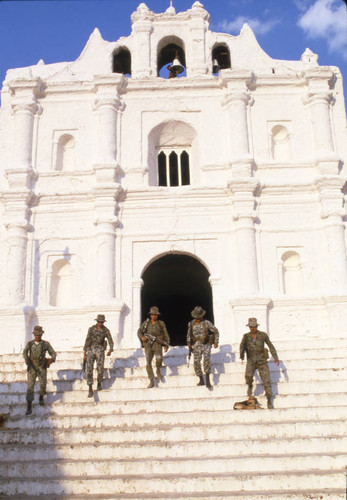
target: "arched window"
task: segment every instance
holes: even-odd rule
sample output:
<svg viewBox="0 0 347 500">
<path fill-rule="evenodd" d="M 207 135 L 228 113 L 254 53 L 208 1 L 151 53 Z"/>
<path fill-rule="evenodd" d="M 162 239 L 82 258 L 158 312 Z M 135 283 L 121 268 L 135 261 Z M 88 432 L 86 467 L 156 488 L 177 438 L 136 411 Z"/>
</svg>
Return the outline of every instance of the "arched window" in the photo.
<svg viewBox="0 0 347 500">
<path fill-rule="evenodd" d="M 198 182 L 199 173 L 197 156 L 198 154 L 196 145 L 197 137 L 195 129 L 186 122 L 173 120 L 157 125 L 150 133 L 148 139 L 148 177 L 149 185 L 158 186 L 167 186 L 171 187 L 188 185 L 194 182 Z"/>
<path fill-rule="evenodd" d="M 74 137 L 68 134 L 65 134 L 60 137 L 57 145 L 56 164 L 56 170 L 60 171 L 67 170 L 73 170 L 75 167 L 75 141 Z"/>
<path fill-rule="evenodd" d="M 50 305 L 58 307 L 69 307 L 73 301 L 74 295 L 72 273 L 71 264 L 65 259 L 59 259 L 52 264 L 52 270 L 50 288 L 50 299 L 49 301 Z"/>
<path fill-rule="evenodd" d="M 217 75 L 221 69 L 226 69 L 231 68 L 231 64 L 230 51 L 227 45 L 223 43 L 219 43 L 214 46 L 212 52 L 212 72 Z"/>
<path fill-rule="evenodd" d="M 124 47 L 120 47 L 122 48 L 117 49 L 113 55 L 113 72 L 116 73 L 120 73 L 129 76 L 131 76 L 131 54 L 128 48 Z"/>
<path fill-rule="evenodd" d="M 173 187 L 177 186 L 190 185 L 189 154 L 184 150 L 182 151 L 176 147 L 175 150 L 167 149 L 162 149 L 158 155 L 158 186 L 168 186 Z"/>
<path fill-rule="evenodd" d="M 294 295 L 303 292 L 303 285 L 302 266 L 300 260 L 300 256 L 297 252 L 293 251 L 288 251 L 283 254 L 281 259 L 282 261 L 283 287 L 283 291 L 285 294 Z"/>
<path fill-rule="evenodd" d="M 182 67 L 183 71 L 175 76 L 186 76 L 186 63 L 185 58 L 184 45 L 182 41 L 177 37 L 174 36 L 170 37 L 166 37 L 160 41 L 158 45 L 157 60 L 157 75 L 166 78 L 170 78 L 174 75 L 170 74 L 169 68 L 175 60 L 179 62 Z"/>
<path fill-rule="evenodd" d="M 288 131 L 286 127 L 282 125 L 275 125 L 271 131 L 271 150 L 272 158 L 277 161 L 287 161 L 292 159 L 292 155 L 290 141 L 290 136 Z"/>
</svg>

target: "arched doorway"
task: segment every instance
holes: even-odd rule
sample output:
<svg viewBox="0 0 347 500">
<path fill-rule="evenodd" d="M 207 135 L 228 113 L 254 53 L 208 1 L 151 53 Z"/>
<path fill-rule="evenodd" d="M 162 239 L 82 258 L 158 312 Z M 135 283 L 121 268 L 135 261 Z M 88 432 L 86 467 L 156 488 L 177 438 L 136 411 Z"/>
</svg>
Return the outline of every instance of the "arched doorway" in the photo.
<svg viewBox="0 0 347 500">
<path fill-rule="evenodd" d="M 209 272 L 196 258 L 183 254 L 169 254 L 155 260 L 144 272 L 142 277 L 144 284 L 141 291 L 141 306 L 142 322 L 146 319 L 150 307 L 154 305 L 159 307 L 161 318 L 165 321 L 171 340 L 171 345 L 185 345 L 188 322 L 192 319 L 191 312 L 195 306 L 200 305 L 206 310 L 206 318 L 213 322 L 213 313 L 212 292 L 209 280 Z"/>
</svg>

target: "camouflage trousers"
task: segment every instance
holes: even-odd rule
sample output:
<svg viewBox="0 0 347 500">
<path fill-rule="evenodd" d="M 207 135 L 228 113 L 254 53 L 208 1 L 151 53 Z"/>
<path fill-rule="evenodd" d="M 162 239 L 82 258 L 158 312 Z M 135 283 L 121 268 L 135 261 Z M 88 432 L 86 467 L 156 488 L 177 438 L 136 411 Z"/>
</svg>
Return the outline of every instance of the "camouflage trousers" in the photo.
<svg viewBox="0 0 347 500">
<path fill-rule="evenodd" d="M 203 369 L 206 374 L 210 373 L 211 367 L 211 346 L 209 343 L 205 344 L 199 342 L 195 342 L 193 349 L 194 361 L 194 367 L 195 373 L 199 378 L 203 374 L 201 366 L 201 361 L 203 357 Z"/>
<path fill-rule="evenodd" d="M 87 382 L 88 386 L 93 384 L 93 372 L 94 362 L 96 359 L 97 373 L 97 381 L 101 383 L 103 382 L 104 369 L 105 351 L 103 346 L 95 345 L 91 345 L 87 350 L 87 361 L 86 366 Z"/>
<path fill-rule="evenodd" d="M 34 389 L 36 378 L 39 380 L 40 388 L 39 394 L 43 396 L 46 394 L 47 371 L 47 369 L 42 369 L 37 367 L 37 371 L 35 371 L 33 367 L 29 367 L 27 374 L 27 383 L 28 381 L 26 398 L 27 402 L 32 402 L 34 399 Z"/>
<path fill-rule="evenodd" d="M 263 363 L 259 363 L 248 358 L 246 367 L 245 376 L 246 383 L 249 387 L 253 384 L 253 380 L 254 372 L 258 369 L 264 388 L 265 392 L 267 396 L 272 396 L 272 390 L 271 383 L 270 374 L 267 362 Z"/>
<path fill-rule="evenodd" d="M 156 342 L 151 346 L 150 345 L 148 341 L 147 341 L 144 348 L 145 350 L 146 364 L 146 368 L 148 376 L 150 380 L 154 378 L 153 368 L 152 367 L 152 363 L 153 357 L 155 357 L 155 361 L 156 367 L 157 369 L 161 367 L 162 366 L 163 354 L 163 350 L 162 345 L 161 345 Z"/>
</svg>

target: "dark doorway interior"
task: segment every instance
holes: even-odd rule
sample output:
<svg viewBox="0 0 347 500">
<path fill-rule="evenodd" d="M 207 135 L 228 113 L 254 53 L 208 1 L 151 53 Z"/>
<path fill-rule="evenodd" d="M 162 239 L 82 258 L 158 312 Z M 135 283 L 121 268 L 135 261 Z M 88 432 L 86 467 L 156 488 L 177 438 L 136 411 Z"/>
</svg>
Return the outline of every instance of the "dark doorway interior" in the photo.
<svg viewBox="0 0 347 500">
<path fill-rule="evenodd" d="M 206 310 L 205 318 L 214 321 L 213 314 L 212 293 L 207 269 L 196 259 L 190 256 L 182 254 L 170 254 L 162 257 L 151 264 L 143 274 L 142 278 L 144 282 L 141 293 L 141 300 L 142 322 L 146 319 L 150 306 L 158 306 L 161 313 L 160 317 L 166 324 L 171 340 L 171 345 L 186 345 L 187 323 L 192 319 L 191 312 L 195 306 L 199 305 Z"/>
</svg>

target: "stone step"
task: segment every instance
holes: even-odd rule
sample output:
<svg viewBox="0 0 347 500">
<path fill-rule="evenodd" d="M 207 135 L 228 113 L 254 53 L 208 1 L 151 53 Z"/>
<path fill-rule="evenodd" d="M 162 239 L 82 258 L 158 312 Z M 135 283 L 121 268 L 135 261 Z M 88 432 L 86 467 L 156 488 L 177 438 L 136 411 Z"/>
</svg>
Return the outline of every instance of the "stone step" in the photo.
<svg viewBox="0 0 347 500">
<path fill-rule="evenodd" d="M 100 401 L 112 401 L 125 402 L 146 400 L 153 397 L 157 399 L 168 399 L 177 400 L 185 397 L 189 391 L 194 390 L 197 396 L 203 392 L 211 398 L 233 395 L 238 401 L 245 396 L 246 388 L 246 384 L 216 385 L 210 390 L 203 386 L 199 387 L 190 385 L 180 386 L 169 386 L 164 383 L 159 383 L 157 387 L 150 390 L 155 394 L 149 394 L 149 390 L 146 388 L 149 380 L 143 379 L 143 387 L 127 388 L 121 388 L 117 387 L 116 381 L 104 381 L 102 391 L 94 391 L 94 399 Z M 286 396 L 292 398 L 294 406 L 296 397 L 303 389 L 309 392 L 308 397 L 310 397 L 330 394 L 330 398 L 334 395 L 334 403 L 346 389 L 346 384 L 344 380 L 333 381 L 307 382 L 303 383 L 295 382 L 289 382 L 279 385 L 272 381 L 272 389 L 274 395 L 278 395 L 282 398 Z M 83 381 L 75 381 L 73 388 L 69 382 L 56 383 L 54 389 L 48 393 L 47 402 L 50 404 L 56 401 L 66 402 L 83 402 L 86 398 L 87 384 Z M 23 383 L 22 392 L 1 392 L 2 405 L 17 404 L 24 403 L 26 399 L 25 385 Z M 255 386 L 255 396 L 263 394 L 263 388 L 260 383 Z M 94 389 L 96 389 L 96 385 L 94 381 Z"/>
<path fill-rule="evenodd" d="M 306 500 L 310 499 L 319 500 L 323 500 L 322 491 L 314 489 L 305 490 L 297 488 L 294 493 L 282 490 L 277 492 L 273 490 L 264 492 L 247 491 L 243 490 L 235 493 L 225 492 L 189 492 L 187 493 L 165 492 L 165 499 L 184 500 L 201 499 L 216 500 L 251 500 L 289 500 Z M 162 494 L 149 494 L 141 492 L 139 497 L 139 493 L 131 494 L 124 494 L 113 493 L 110 495 L 100 494 L 93 492 L 92 497 L 93 500 L 139 500 L 139 498 L 146 500 L 163 500 Z M 45 495 L 35 496 L 35 500 L 85 500 L 90 497 L 83 495 L 76 495 L 72 494 L 66 495 Z M 335 489 L 324 490 L 324 500 L 346 500 L 345 490 L 343 488 Z M 15 500 L 33 500 L 32 495 L 21 495 L 15 494 Z M 12 494 L 5 497 L 13 498 Z"/>
<path fill-rule="evenodd" d="M 76 460 L 87 457 L 91 460 L 110 459 L 124 460 L 129 459 L 161 459 L 174 458 L 178 460 L 189 457 L 208 457 L 213 456 L 226 457 L 232 455 L 244 456 L 300 454 L 309 451 L 312 456 L 316 453 L 321 454 L 345 454 L 347 447 L 347 436 L 342 437 L 333 435 L 321 437 L 299 437 L 295 439 L 289 438 L 277 439 L 274 428 L 274 439 L 248 439 L 228 441 L 224 439 L 218 441 L 214 439 L 200 441 L 188 440 L 184 442 L 147 441 L 117 443 L 112 441 L 100 443 L 89 441 L 83 443 L 69 444 L 55 443 L 49 446 L 45 444 L 36 444 L 10 443 L 1 445 L 0 452 L 1 461 L 21 461 L 54 460 L 60 458 Z"/>
<path fill-rule="evenodd" d="M 109 418 L 110 426 L 84 429 L 79 426 L 74 428 L 64 429 L 49 429 L 45 428 L 35 429 L 10 429 L 0 433 L 0 443 L 5 444 L 16 443 L 29 444 L 45 444 L 50 445 L 58 442 L 74 444 L 93 442 L 105 443 L 110 442 L 122 443 L 122 441 L 132 442 L 149 441 L 162 441 L 169 442 L 193 440 L 199 441 L 216 439 L 217 440 L 228 439 L 232 445 L 233 437 L 237 435 L 237 440 L 248 439 L 252 440 L 263 439 L 271 439 L 275 436 L 279 439 L 304 437 L 308 435 L 312 437 L 323 437 L 330 434 L 332 427 L 332 421 L 309 422 L 276 423 L 271 425 L 267 423 L 252 424 L 252 426 L 247 426 L 242 423 L 225 423 L 211 426 L 210 423 L 197 425 L 193 424 L 173 425 L 157 425 L 155 421 L 153 425 L 138 425 L 131 427 L 117 427 L 117 416 L 113 415 L 113 419 Z M 333 421 L 334 436 L 343 436 L 346 430 L 345 422 L 340 421 Z"/>
<path fill-rule="evenodd" d="M 55 460 L 36 460 L 35 465 L 35 473 L 43 480 L 50 477 L 83 476 L 106 476 L 133 474 L 146 476 L 166 471 L 179 476 L 182 472 L 182 464 L 186 474 L 217 473 L 225 474 L 232 471 L 255 473 L 259 472 L 260 460 L 262 473 L 280 472 L 285 470 L 289 472 L 304 469 L 308 471 L 313 470 L 343 470 L 347 459 L 347 453 L 335 454 L 317 453 L 312 456 L 307 454 L 287 455 L 263 455 L 256 457 L 252 455 L 242 456 L 237 455 L 221 457 L 217 456 L 207 457 L 183 457 L 179 459 L 165 459 L 157 460 L 153 458 L 127 460 L 112 459 L 90 460 L 91 459 L 67 460 L 59 458 Z M 32 473 L 32 461 L 25 461 L 9 462 L 5 461 L 1 463 L 2 472 L 7 478 L 30 477 Z"/>
<path fill-rule="evenodd" d="M 291 394 L 301 390 L 303 384 L 307 392 L 313 393 L 325 391 L 337 392 L 342 391 L 347 387 L 347 370 L 340 373 L 340 378 L 334 378 L 338 372 L 332 372 L 330 378 L 308 379 L 297 377 L 297 381 L 287 380 L 283 377 L 275 377 L 274 372 L 272 376 L 273 393 Z M 120 391 L 127 390 L 141 390 L 148 385 L 148 378 L 144 377 L 116 378 L 106 378 L 103 382 L 103 390 L 115 390 Z M 85 391 L 87 386 L 86 379 L 55 380 L 48 380 L 47 385 L 47 392 L 54 392 Z M 159 384 L 161 388 L 180 388 L 195 387 L 198 379 L 195 375 L 191 374 L 187 376 L 166 376 L 166 371 L 162 368 L 162 373 L 165 381 Z M 215 386 L 225 387 L 230 386 L 242 386 L 244 392 L 245 385 L 244 374 L 237 376 L 237 377 L 230 374 L 211 374 L 211 383 Z M 27 381 L 22 382 L 4 383 L 0 384 L 0 394 L 5 395 L 11 393 L 16 394 L 26 393 L 27 387 Z M 260 376 L 256 372 L 254 386 L 262 392 L 262 386 Z M 96 372 L 93 379 L 96 380 Z M 276 389 L 277 384 L 280 386 Z"/>
<path fill-rule="evenodd" d="M 347 379 L 347 362 L 341 359 L 334 367 L 321 367 L 319 362 L 313 367 L 300 367 L 287 369 L 282 366 L 277 367 L 273 362 L 269 364 L 270 373 L 274 375 L 279 381 L 297 381 L 310 380 Z M 137 379 L 141 377 L 147 378 L 147 374 L 145 366 L 134 368 L 119 368 L 115 369 L 111 368 L 105 363 L 104 378 L 127 379 Z M 237 363 L 230 363 L 228 364 L 216 364 L 211 366 L 211 373 L 214 378 L 218 377 L 222 380 L 222 375 L 232 375 L 235 379 L 244 381 L 245 364 Z M 86 378 L 85 374 L 81 369 L 81 365 L 74 363 L 77 366 L 63 369 L 50 368 L 47 373 L 47 380 L 82 380 Z M 26 382 L 27 378 L 27 374 L 26 367 L 22 364 L 21 369 L 17 371 L 0 371 L 0 392 L 5 390 L 6 384 L 17 382 Z M 164 365 L 162 368 L 162 374 L 167 377 L 167 380 L 177 379 L 178 376 L 183 377 L 195 377 L 193 365 L 188 366 L 184 365 L 178 366 L 173 370 L 169 367 Z"/>
<path fill-rule="evenodd" d="M 170 411 L 171 407 L 175 412 L 186 411 L 202 411 L 211 409 L 211 404 L 215 410 L 233 410 L 234 403 L 245 399 L 245 395 L 236 395 L 232 393 L 228 396 L 220 397 L 219 395 L 211 396 L 215 391 L 209 391 L 204 387 L 195 387 L 196 396 L 192 397 L 186 394 L 177 399 L 166 399 L 165 391 L 159 399 L 160 389 L 153 389 L 156 399 L 149 395 L 147 399 L 139 400 L 118 401 L 114 399 L 116 392 L 104 391 L 94 393 L 94 398 L 87 398 L 86 391 L 83 398 L 78 398 L 74 401 L 66 401 L 63 394 L 48 395 L 45 409 L 34 404 L 34 411 L 39 415 L 44 415 L 45 411 L 59 413 L 75 413 L 76 411 L 87 414 L 94 414 L 99 404 L 106 413 L 118 413 L 123 414 L 141 412 Z M 276 409 L 285 408 L 327 407 L 331 409 L 333 400 L 334 411 L 337 411 L 337 407 L 346 405 L 346 394 L 337 393 L 333 396 L 325 394 L 310 394 L 282 395 L 274 398 L 274 404 Z M 23 415 L 25 411 L 25 403 L 19 404 L 15 402 L 7 404 L 2 397 L 2 403 L 0 407 L 3 413 L 9 412 L 14 415 Z M 266 397 L 257 395 L 260 404 L 266 408 Z"/>
<path fill-rule="evenodd" d="M 157 474 L 146 477 L 127 475 L 112 476 L 106 479 L 102 476 L 76 477 L 71 476 L 65 477 L 63 482 L 60 478 L 50 478 L 42 482 L 40 478 L 25 477 L 16 479 L 9 479 L 0 481 L 0 491 L 4 491 L 8 494 L 34 494 L 39 490 L 41 494 L 68 495 L 72 493 L 76 494 L 87 495 L 94 491 L 103 494 L 110 494 L 114 492 L 118 494 L 134 494 L 145 491 L 151 494 L 161 493 L 164 497 L 169 492 L 175 491 L 176 494 L 200 491 L 202 496 L 206 492 L 228 491 L 234 493 L 245 490 L 251 495 L 253 491 L 258 492 L 262 490 L 267 491 L 270 485 L 273 490 L 283 489 L 294 493 L 298 487 L 306 490 L 314 485 L 315 489 L 323 491 L 334 485 L 336 489 L 343 489 L 345 485 L 345 475 L 341 472 L 336 472 L 319 470 L 304 472 L 300 471 L 287 473 L 287 471 L 266 474 L 258 472 L 251 475 L 247 473 L 207 474 L 196 474 L 193 481 L 189 474 L 180 475 L 178 478 L 176 474 Z"/>
<path fill-rule="evenodd" d="M 280 339 L 272 340 L 278 352 L 282 353 L 287 351 L 292 352 L 307 350 L 311 351 L 313 348 L 318 349 L 334 349 L 344 347 L 346 347 L 346 338 L 342 336 L 338 338 L 309 338 L 304 336 L 299 339 L 293 339 L 286 340 Z M 143 356 L 143 349 L 139 347 L 137 348 L 116 348 L 114 352 L 119 357 L 129 357 L 139 355 Z M 217 350 L 213 350 L 213 352 L 230 353 L 239 353 L 240 342 L 230 344 L 226 343 L 220 344 Z M 60 358 L 63 355 L 66 359 L 74 359 L 76 355 L 81 354 L 83 350 L 82 344 L 79 349 L 61 351 L 57 351 Z M 6 354 L 0 354 L 0 363 L 10 361 L 14 359 L 22 360 L 22 350 L 21 352 Z M 188 350 L 187 346 L 174 346 L 170 348 L 169 353 L 175 353 L 175 355 L 187 355 Z M 48 336 L 46 340 L 50 341 Z"/>
<path fill-rule="evenodd" d="M 345 358 L 347 353 L 346 340 L 343 346 L 327 348 L 301 348 L 282 351 L 278 351 L 279 359 L 285 362 L 295 360 Z M 111 360 L 118 366 L 131 366 L 135 367 L 145 363 L 145 358 L 144 351 L 136 349 L 124 357 L 124 351 L 114 351 L 111 356 L 105 358 Z M 224 363 L 233 362 L 239 359 L 239 350 L 234 350 L 230 347 L 227 349 L 212 349 L 211 358 L 213 363 Z M 168 365 L 172 364 L 174 365 L 187 363 L 188 351 L 188 347 L 182 348 L 171 348 L 164 356 Z M 57 362 L 69 362 L 77 360 L 81 363 L 83 358 L 83 352 L 73 351 L 57 352 Z M 23 355 L 2 355 L 0 358 L 0 363 L 8 369 L 9 365 L 23 365 L 24 362 Z"/>
<path fill-rule="evenodd" d="M 192 425 L 211 424 L 216 425 L 228 423 L 242 423 L 248 426 L 261 423 L 272 425 L 297 422 L 320 421 L 330 421 L 333 427 L 334 421 L 347 419 L 347 406 L 335 407 L 333 413 L 330 407 L 312 407 L 277 409 L 273 411 L 230 411 L 230 409 L 220 410 L 186 411 L 163 411 L 141 412 L 141 426 L 153 424 L 154 419 L 157 425 L 182 425 L 188 422 Z M 6 423 L 6 429 L 38 429 L 45 428 L 49 429 L 90 428 L 100 428 L 112 426 L 119 427 L 129 427 L 139 425 L 139 412 L 133 413 L 117 413 L 116 422 L 114 416 L 114 406 L 107 405 L 97 406 L 93 405 L 93 413 L 87 413 L 83 404 L 77 408 L 73 405 L 60 405 L 54 407 L 54 413 L 50 413 L 50 408 L 37 408 L 39 415 L 35 412 L 29 417 L 24 416 L 25 409 L 23 405 L 15 415 L 13 410 Z M 104 413 L 108 409 L 110 413 Z M 80 413 L 76 413 L 79 409 Z"/>
</svg>

